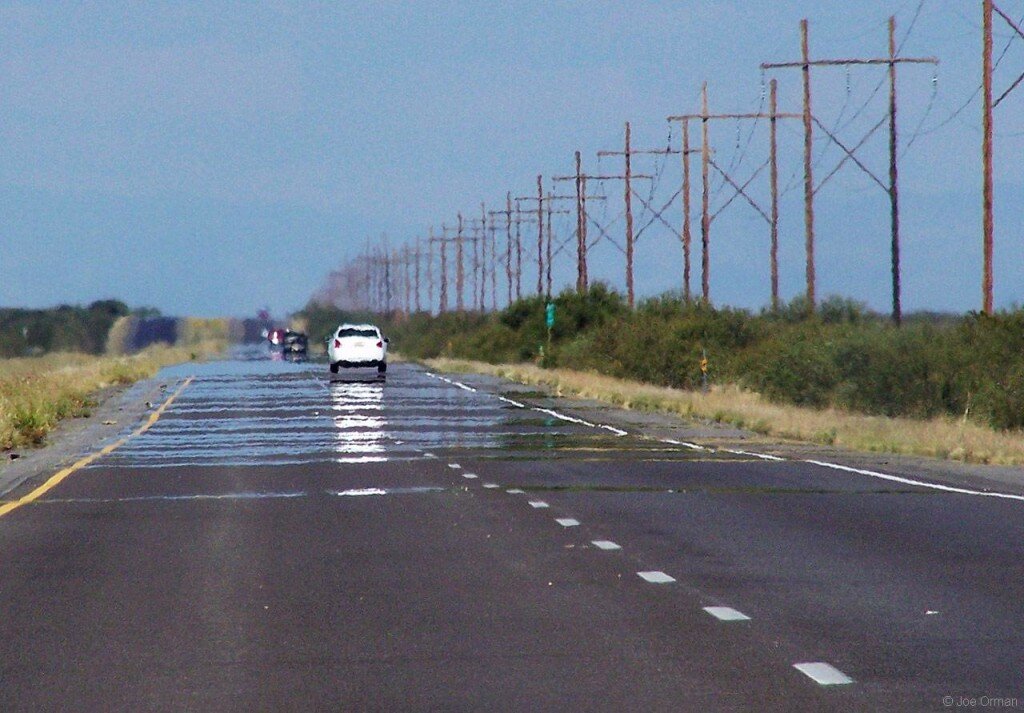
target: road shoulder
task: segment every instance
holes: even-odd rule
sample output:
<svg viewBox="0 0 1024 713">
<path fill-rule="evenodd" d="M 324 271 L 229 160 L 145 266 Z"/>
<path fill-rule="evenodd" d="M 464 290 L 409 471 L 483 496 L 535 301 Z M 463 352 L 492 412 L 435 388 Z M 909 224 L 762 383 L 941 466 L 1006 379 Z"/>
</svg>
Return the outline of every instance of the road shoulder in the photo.
<svg viewBox="0 0 1024 713">
<path fill-rule="evenodd" d="M 90 416 L 66 419 L 47 437 L 43 447 L 18 449 L 2 455 L 0 462 L 0 495 L 6 495 L 26 482 L 46 477 L 78 460 L 82 455 L 97 450 L 105 444 L 125 435 L 166 398 L 166 394 L 178 379 L 158 375 L 130 386 L 110 387 L 94 395 L 98 405 L 91 409 Z"/>
</svg>

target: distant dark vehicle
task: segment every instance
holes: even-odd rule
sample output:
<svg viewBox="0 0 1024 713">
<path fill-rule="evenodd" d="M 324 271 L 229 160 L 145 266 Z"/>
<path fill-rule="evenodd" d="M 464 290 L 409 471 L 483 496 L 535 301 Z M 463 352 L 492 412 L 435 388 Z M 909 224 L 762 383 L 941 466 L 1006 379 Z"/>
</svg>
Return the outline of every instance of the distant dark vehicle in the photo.
<svg viewBox="0 0 1024 713">
<path fill-rule="evenodd" d="M 295 357 L 306 357 L 308 349 L 308 338 L 306 334 L 288 330 L 285 334 L 282 344 L 285 355 Z"/>
</svg>

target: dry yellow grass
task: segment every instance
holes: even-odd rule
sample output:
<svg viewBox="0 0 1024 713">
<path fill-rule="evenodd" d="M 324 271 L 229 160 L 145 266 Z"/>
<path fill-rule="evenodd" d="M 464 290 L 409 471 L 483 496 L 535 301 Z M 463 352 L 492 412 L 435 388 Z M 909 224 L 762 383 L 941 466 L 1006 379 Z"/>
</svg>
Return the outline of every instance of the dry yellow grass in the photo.
<svg viewBox="0 0 1024 713">
<path fill-rule="evenodd" d="M 212 353 L 210 347 L 193 345 L 187 348 L 156 346 L 132 356 L 92 356 L 80 354 L 52 354 L 41 357 L 0 360 L 0 450 L 40 444 L 63 418 L 88 415 L 94 403 L 93 396 L 99 391 L 112 385 L 129 384 L 153 376 L 161 367 L 194 359 L 200 355 Z"/>
<path fill-rule="evenodd" d="M 437 359 L 426 362 L 439 371 L 491 374 L 521 383 L 547 386 L 557 394 L 589 398 L 625 408 L 660 412 L 730 424 L 775 438 L 838 446 L 860 451 L 926 456 L 980 464 L 1024 465 L 1024 432 L 999 432 L 968 421 L 946 418 L 923 420 L 869 416 L 831 409 L 819 410 L 771 403 L 758 394 L 731 386 L 714 387 L 707 394 L 654 386 L 596 374 L 560 369 L 544 369 L 530 364 L 496 365 L 462 360 Z"/>
</svg>

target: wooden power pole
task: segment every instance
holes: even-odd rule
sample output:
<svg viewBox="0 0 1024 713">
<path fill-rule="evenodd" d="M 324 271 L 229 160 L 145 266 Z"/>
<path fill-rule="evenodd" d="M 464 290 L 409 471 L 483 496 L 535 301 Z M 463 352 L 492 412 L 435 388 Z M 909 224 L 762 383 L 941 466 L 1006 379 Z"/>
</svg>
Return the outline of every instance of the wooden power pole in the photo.
<svg viewBox="0 0 1024 713">
<path fill-rule="evenodd" d="M 799 119 L 803 115 L 794 113 L 779 113 L 777 109 L 777 82 L 773 79 L 770 84 L 768 112 L 709 114 L 706 82 L 702 88 L 702 111 L 698 114 L 688 114 L 669 117 L 669 121 L 681 121 L 683 128 L 683 150 L 689 153 L 689 121 L 699 119 L 702 123 L 702 145 L 700 151 L 702 159 L 702 217 L 701 221 L 703 257 L 702 262 L 702 289 L 704 301 L 709 301 L 709 261 L 707 256 L 710 242 L 709 231 L 715 216 L 709 213 L 708 170 L 712 166 L 735 191 L 730 201 L 740 195 L 768 223 L 770 234 L 769 258 L 772 308 L 777 309 L 779 305 L 778 264 L 778 175 L 777 152 L 777 119 Z M 741 184 L 711 158 L 711 150 L 707 137 L 707 126 L 709 122 L 719 120 L 769 120 L 769 180 L 770 208 L 767 212 L 747 193 L 747 187 L 766 165 L 762 163 L 747 182 Z M 690 219 L 689 180 L 689 162 L 684 160 L 684 177 L 683 224 L 688 227 Z M 684 231 L 684 292 L 689 300 L 689 232 L 687 227 Z"/>
<path fill-rule="evenodd" d="M 575 185 L 575 193 L 577 220 L 576 236 L 577 246 L 577 294 L 585 294 L 588 290 L 589 285 L 587 257 L 588 250 L 587 231 L 587 224 L 588 220 L 586 200 L 604 200 L 605 196 L 588 196 L 586 192 L 586 183 L 589 178 L 600 178 L 588 176 L 582 171 L 581 152 L 575 151 L 575 174 L 568 176 L 554 176 L 552 182 L 572 181 Z"/>
<path fill-rule="evenodd" d="M 826 59 L 811 60 L 809 55 L 808 20 L 801 20 L 801 44 L 802 58 L 799 62 L 761 63 L 761 69 L 801 68 L 803 79 L 804 162 L 806 246 L 807 256 L 807 296 L 810 310 L 815 306 L 814 237 L 813 196 L 833 176 L 839 167 L 815 188 L 813 181 L 811 159 L 814 125 L 818 126 L 845 154 L 839 166 L 850 159 L 877 183 L 889 196 L 891 213 L 892 318 L 897 325 L 901 322 L 900 251 L 897 149 L 898 151 L 897 119 L 896 67 L 901 64 L 939 64 L 935 57 L 898 57 L 895 36 L 895 18 L 890 16 L 888 24 L 889 51 L 887 57 L 873 58 Z M 887 66 L 889 75 L 889 182 L 882 181 L 854 155 L 863 142 L 852 149 L 846 146 L 814 116 L 811 107 L 810 67 L 847 67 L 852 65 Z"/>
<path fill-rule="evenodd" d="M 620 176 L 589 177 L 598 180 L 622 180 L 624 184 L 625 226 L 626 282 L 628 304 L 631 309 L 635 304 L 634 273 L 633 264 L 634 242 L 632 202 L 633 192 L 632 183 L 633 179 L 649 179 L 653 180 L 653 176 L 632 173 L 632 155 L 642 153 L 663 153 L 667 151 L 645 151 L 631 149 L 631 126 L 628 120 L 625 124 L 625 138 L 623 151 L 599 151 L 598 156 L 610 156 L 615 155 L 624 157 L 624 173 Z"/>
</svg>

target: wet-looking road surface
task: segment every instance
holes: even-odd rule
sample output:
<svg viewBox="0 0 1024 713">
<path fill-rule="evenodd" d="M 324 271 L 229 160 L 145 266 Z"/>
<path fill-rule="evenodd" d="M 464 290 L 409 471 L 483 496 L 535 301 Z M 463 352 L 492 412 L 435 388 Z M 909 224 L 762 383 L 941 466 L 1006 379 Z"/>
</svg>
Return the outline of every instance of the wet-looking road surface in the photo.
<svg viewBox="0 0 1024 713">
<path fill-rule="evenodd" d="M 40 710 L 942 710 L 970 700 L 1024 702 L 1024 503 L 888 482 L 792 461 L 778 461 L 647 437 L 614 418 L 598 419 L 495 381 L 441 377 L 413 365 L 392 364 L 386 382 L 369 370 L 330 377 L 324 365 L 274 362 L 264 357 L 179 367 L 162 375 L 174 399 L 144 432 L 120 434 L 114 447 L 30 501 L 20 501 L 49 474 L 4 496 L 17 505 L 0 518 L 0 710 Z"/>
</svg>

